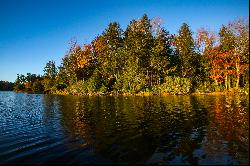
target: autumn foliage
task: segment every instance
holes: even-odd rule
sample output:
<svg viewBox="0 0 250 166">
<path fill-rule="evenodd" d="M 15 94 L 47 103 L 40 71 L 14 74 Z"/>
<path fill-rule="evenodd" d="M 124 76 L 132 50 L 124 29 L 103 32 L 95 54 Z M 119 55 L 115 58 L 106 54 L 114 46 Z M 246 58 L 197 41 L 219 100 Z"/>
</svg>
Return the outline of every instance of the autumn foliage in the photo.
<svg viewBox="0 0 250 166">
<path fill-rule="evenodd" d="M 196 38 L 193 38 L 193 34 L 188 24 L 183 23 L 177 34 L 170 34 L 161 24 L 161 20 L 158 16 L 150 20 L 147 15 L 143 15 L 139 20 L 132 20 L 124 31 L 117 22 L 110 23 L 107 28 L 90 43 L 82 45 L 75 40 L 71 41 L 69 49 L 63 58 L 60 66 L 56 67 L 54 61 L 49 61 L 44 68 L 44 76 L 34 77 L 30 74 L 26 76 L 19 74 L 15 84 L 15 90 L 21 90 L 43 89 L 46 93 L 63 94 L 78 94 L 82 95 L 86 94 L 123 93 L 148 93 L 159 94 L 163 93 L 176 94 L 184 94 L 194 92 L 209 92 L 225 90 L 244 88 L 248 87 L 249 83 L 249 37 L 248 22 L 241 19 L 236 20 L 227 25 L 223 25 L 218 33 L 202 28 L 197 31 Z"/>
</svg>

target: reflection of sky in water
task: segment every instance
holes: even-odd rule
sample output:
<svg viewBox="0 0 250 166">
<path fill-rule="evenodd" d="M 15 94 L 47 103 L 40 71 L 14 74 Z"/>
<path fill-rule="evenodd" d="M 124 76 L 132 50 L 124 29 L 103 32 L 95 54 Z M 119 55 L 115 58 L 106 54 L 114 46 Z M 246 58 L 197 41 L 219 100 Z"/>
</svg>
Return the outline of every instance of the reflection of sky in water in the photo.
<svg viewBox="0 0 250 166">
<path fill-rule="evenodd" d="M 91 97 L 61 96 L 28 94 L 9 92 L 0 92 L 0 158 L 3 158 L 0 163 L 13 163 L 17 162 L 28 163 L 74 163 L 89 164 L 93 163 L 136 164 L 237 164 L 249 164 L 248 151 L 249 144 L 248 141 L 248 114 L 249 102 L 248 97 L 234 96 L 173 96 L 159 97 L 155 96 L 149 97 Z"/>
</svg>

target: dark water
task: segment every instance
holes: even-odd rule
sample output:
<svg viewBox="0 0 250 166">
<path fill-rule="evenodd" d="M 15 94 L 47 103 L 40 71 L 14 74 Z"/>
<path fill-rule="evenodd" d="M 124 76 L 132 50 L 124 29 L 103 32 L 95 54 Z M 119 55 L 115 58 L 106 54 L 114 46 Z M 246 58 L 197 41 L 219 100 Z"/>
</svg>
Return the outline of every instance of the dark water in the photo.
<svg viewBox="0 0 250 166">
<path fill-rule="evenodd" d="M 149 97 L 90 97 L 60 96 L 18 93 L 10 92 L 0 92 L 0 164 L 117 164 L 229 164 L 249 164 L 249 101 L 248 96 L 175 96 L 159 97 L 155 96 Z"/>
</svg>

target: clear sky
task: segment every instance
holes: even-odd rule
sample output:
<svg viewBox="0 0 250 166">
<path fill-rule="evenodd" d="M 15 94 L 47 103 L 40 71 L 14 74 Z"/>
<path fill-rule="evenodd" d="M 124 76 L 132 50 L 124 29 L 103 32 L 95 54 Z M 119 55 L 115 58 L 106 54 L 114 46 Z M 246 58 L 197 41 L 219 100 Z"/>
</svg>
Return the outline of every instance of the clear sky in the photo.
<svg viewBox="0 0 250 166">
<path fill-rule="evenodd" d="M 76 1 L 70 0 L 0 0 L 0 80 L 10 81 L 14 82 L 18 73 L 23 74 L 29 73 L 39 74 L 43 74 L 43 68 L 48 60 L 55 60 L 57 66 L 61 63 L 61 59 L 65 54 L 69 47 L 69 42 L 74 36 L 80 44 L 88 43 L 105 29 L 110 21 L 117 21 L 124 30 L 131 20 L 140 18 L 143 14 L 147 14 L 151 18 L 158 16 L 163 20 L 163 26 L 171 33 L 176 33 L 183 22 L 187 22 L 193 32 L 202 27 L 206 27 L 212 30 L 218 31 L 221 25 L 240 17 L 245 18 L 249 16 L 249 0 L 90 0 L 86 1 L 82 0 Z"/>
</svg>

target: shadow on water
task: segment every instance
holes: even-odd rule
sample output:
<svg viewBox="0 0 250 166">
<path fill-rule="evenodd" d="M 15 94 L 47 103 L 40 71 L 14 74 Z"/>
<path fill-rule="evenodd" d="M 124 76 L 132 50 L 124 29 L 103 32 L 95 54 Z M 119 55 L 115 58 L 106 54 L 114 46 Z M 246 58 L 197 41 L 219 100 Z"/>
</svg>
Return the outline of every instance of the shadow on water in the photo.
<svg viewBox="0 0 250 166">
<path fill-rule="evenodd" d="M 248 115 L 249 103 L 248 96 L 241 96 L 237 95 L 229 96 L 171 96 L 161 97 L 157 96 L 145 97 L 118 97 L 102 96 L 96 97 L 84 96 L 86 97 L 42 95 L 32 96 L 21 94 L 13 94 L 5 98 L 0 98 L 0 124 L 2 136 L 0 136 L 0 141 L 6 145 L 0 145 L 0 158 L 5 157 L 0 163 L 16 163 L 22 161 L 22 163 L 85 164 L 202 164 L 249 164 L 249 140 Z M 15 139 L 22 143 L 17 144 L 14 139 L 16 134 L 20 135 Z M 3 96 L 8 96 L 8 94 L 0 94 Z M 9 141 L 15 142 L 8 145 Z M 19 157 L 16 153 L 23 154 Z M 26 144 L 32 144 L 27 148 Z M 21 129 L 20 126 L 27 127 Z M 14 150 L 17 148 L 22 150 Z"/>
<path fill-rule="evenodd" d="M 78 138 L 84 140 L 81 146 L 88 146 L 91 151 L 103 157 L 112 163 L 137 164 L 208 164 L 219 163 L 223 164 L 228 163 L 239 164 L 248 162 L 248 126 L 248 116 L 245 102 L 239 102 L 239 96 L 180 96 L 158 97 L 110 97 L 74 97 L 62 98 L 59 105 L 63 105 L 62 110 L 62 125 L 67 133 L 71 133 L 73 138 Z"/>
</svg>

